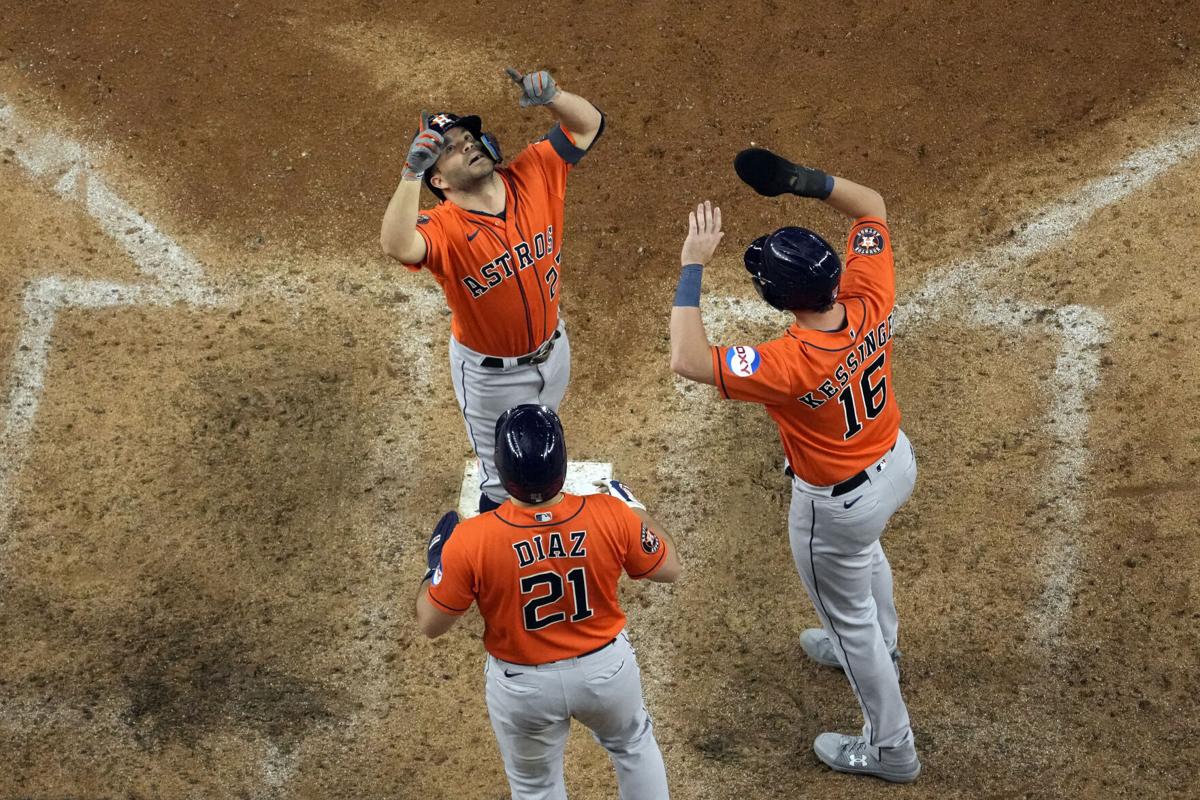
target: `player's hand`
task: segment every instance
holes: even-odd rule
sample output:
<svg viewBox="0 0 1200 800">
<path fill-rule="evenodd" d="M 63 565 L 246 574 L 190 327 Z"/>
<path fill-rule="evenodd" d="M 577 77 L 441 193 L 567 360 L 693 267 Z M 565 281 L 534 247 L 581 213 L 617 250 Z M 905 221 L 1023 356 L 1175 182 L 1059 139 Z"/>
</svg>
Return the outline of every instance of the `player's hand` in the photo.
<svg viewBox="0 0 1200 800">
<path fill-rule="evenodd" d="M 620 481 L 615 479 L 609 480 L 598 480 L 594 482 L 599 492 L 616 497 L 626 503 L 629 507 L 645 511 L 646 507 L 633 494 L 629 487 L 624 484 Z"/>
<path fill-rule="evenodd" d="M 520 100 L 520 107 L 546 105 L 553 101 L 560 91 L 553 77 L 546 71 L 531 72 L 523 75 L 517 70 L 513 68 L 506 68 L 506 73 L 522 90 L 523 94 Z"/>
<path fill-rule="evenodd" d="M 458 514 L 454 511 L 449 511 L 440 519 L 430 537 L 427 549 L 427 561 L 428 571 L 425 578 L 428 579 L 441 564 L 441 557 L 443 549 L 460 520 Z"/>
<path fill-rule="evenodd" d="M 681 265 L 696 264 L 705 265 L 712 256 L 724 234 L 721 228 L 722 221 L 720 209 L 707 200 L 689 213 L 689 230 L 681 251 Z"/>
<path fill-rule="evenodd" d="M 402 177 L 406 179 L 415 180 L 422 178 L 424 174 L 438 159 L 444 145 L 444 140 L 442 135 L 430 127 L 427 115 L 422 112 L 421 119 L 421 129 L 412 142 L 405 161 Z"/>
</svg>

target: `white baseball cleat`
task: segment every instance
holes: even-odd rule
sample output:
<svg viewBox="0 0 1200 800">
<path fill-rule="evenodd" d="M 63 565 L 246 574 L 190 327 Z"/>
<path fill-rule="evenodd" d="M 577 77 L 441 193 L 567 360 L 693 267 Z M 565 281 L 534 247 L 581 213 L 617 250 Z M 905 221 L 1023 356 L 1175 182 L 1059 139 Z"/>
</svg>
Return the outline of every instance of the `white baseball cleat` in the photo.
<svg viewBox="0 0 1200 800">
<path fill-rule="evenodd" d="M 807 656 L 812 660 L 822 665 L 841 668 L 829 635 L 821 628 L 811 628 L 803 630 L 800 636 L 800 645 Z M 900 676 L 899 660 L 900 653 L 898 649 L 890 652 L 898 680 Z"/>
<path fill-rule="evenodd" d="M 873 776 L 894 783 L 910 783 L 917 778 L 921 770 L 921 764 L 914 752 L 909 759 L 894 763 L 889 758 L 886 763 L 874 754 L 862 736 L 853 736 L 827 732 L 816 737 L 813 747 L 815 753 L 820 760 L 835 771 Z"/>
</svg>

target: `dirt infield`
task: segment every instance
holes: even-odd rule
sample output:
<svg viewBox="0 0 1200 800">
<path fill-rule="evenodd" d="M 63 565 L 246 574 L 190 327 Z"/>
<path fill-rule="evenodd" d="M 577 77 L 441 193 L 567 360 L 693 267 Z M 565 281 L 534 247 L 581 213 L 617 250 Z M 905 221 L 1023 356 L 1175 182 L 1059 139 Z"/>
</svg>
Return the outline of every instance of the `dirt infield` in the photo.
<svg viewBox="0 0 1200 800">
<path fill-rule="evenodd" d="M 542 112 L 519 109 L 503 67 L 543 67 L 608 113 L 608 132 L 570 180 L 564 259 L 564 314 L 572 330 L 573 380 L 562 410 L 573 459 L 610 461 L 678 537 L 689 574 L 675 587 L 629 585 L 622 591 L 675 798 L 1196 797 L 1200 724 L 1200 511 L 1197 242 L 1200 232 L 1200 17 L 1188 2 L 909 2 L 903 5 L 755 2 L 715 8 L 679 3 L 422 4 L 365 2 L 33 2 L 10 4 L 0 21 L 0 638 L 0 798 L 508 797 L 484 705 L 479 617 L 432 644 L 416 633 L 410 611 L 428 528 L 456 499 L 468 446 L 445 366 L 449 320 L 432 279 L 411 275 L 379 254 L 378 227 L 420 109 L 479 112 L 512 154 L 550 127 Z M 815 621 L 788 552 L 782 452 L 766 415 L 676 383 L 667 369 L 666 321 L 687 205 L 710 196 L 723 207 L 730 233 L 706 279 L 707 317 L 722 342 L 758 342 L 785 321 L 762 311 L 741 275 L 740 249 L 753 235 L 800 219 L 840 241 L 844 224 L 814 203 L 764 201 L 736 183 L 729 162 L 752 141 L 877 187 L 887 199 L 898 255 L 897 392 L 922 465 L 917 492 L 886 533 L 901 617 L 905 690 L 926 772 L 907 789 L 829 773 L 810 752 L 814 735 L 859 724 L 847 681 L 804 660 L 796 635 Z M 610 764 L 584 730 L 568 745 L 568 789 L 580 800 L 616 796 Z"/>
</svg>

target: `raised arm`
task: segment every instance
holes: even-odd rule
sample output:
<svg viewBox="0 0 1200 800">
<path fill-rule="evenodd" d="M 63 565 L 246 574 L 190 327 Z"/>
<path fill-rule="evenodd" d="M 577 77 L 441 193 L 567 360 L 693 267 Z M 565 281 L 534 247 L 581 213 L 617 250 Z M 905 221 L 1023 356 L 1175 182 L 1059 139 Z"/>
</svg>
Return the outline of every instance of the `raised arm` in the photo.
<svg viewBox="0 0 1200 800">
<path fill-rule="evenodd" d="M 851 218 L 874 217 L 886 222 L 886 205 L 881 195 L 875 190 L 841 177 L 831 176 L 833 182 L 832 191 L 824 201 L 836 210 Z"/>
<path fill-rule="evenodd" d="M 670 321 L 671 369 L 681 376 L 697 382 L 715 385 L 716 381 L 712 363 L 711 348 L 699 309 L 703 267 L 711 257 L 724 234 L 721 230 L 721 211 L 708 200 L 689 213 L 689 230 L 681 252 L 682 269 Z"/>
<path fill-rule="evenodd" d="M 789 194 L 822 200 L 838 211 L 852 218 L 873 217 L 886 221 L 886 205 L 881 195 L 874 190 L 844 178 L 830 175 L 820 170 L 795 164 L 766 149 L 752 148 L 739 152 L 734 163 L 735 169 L 740 178 L 758 193 L 770 197 Z"/>
<path fill-rule="evenodd" d="M 524 75 L 512 68 L 507 68 L 506 73 L 522 89 L 523 95 L 520 101 L 522 107 L 537 105 L 546 107 L 573 138 L 576 146 L 583 150 L 587 150 L 601 131 L 603 119 L 602 113 L 586 99 L 561 89 L 547 71 L 532 72 Z"/>
<path fill-rule="evenodd" d="M 401 180 L 388 205 L 381 224 L 380 243 L 385 254 L 406 264 L 418 264 L 424 260 L 427 250 L 426 242 L 416 229 L 419 207 L 420 191 L 424 172 L 438 160 L 443 144 L 442 135 L 429 128 L 427 119 L 422 114 L 421 129 L 410 147 L 402 172 Z"/>
</svg>

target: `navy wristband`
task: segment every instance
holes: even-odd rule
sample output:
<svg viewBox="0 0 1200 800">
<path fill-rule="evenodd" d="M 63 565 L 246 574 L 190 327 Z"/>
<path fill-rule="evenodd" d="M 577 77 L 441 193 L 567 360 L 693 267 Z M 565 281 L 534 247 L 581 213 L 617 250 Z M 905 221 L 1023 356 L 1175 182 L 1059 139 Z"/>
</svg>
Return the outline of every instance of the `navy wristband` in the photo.
<svg viewBox="0 0 1200 800">
<path fill-rule="evenodd" d="M 677 307 L 699 307 L 700 301 L 703 266 L 699 264 L 688 264 L 683 266 L 677 287 L 673 305 Z"/>
<path fill-rule="evenodd" d="M 834 176 L 830 175 L 826 175 L 824 184 L 823 193 L 819 197 L 819 199 L 824 200 L 828 198 L 832 192 L 834 187 Z"/>
</svg>

